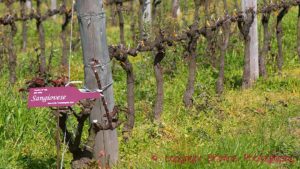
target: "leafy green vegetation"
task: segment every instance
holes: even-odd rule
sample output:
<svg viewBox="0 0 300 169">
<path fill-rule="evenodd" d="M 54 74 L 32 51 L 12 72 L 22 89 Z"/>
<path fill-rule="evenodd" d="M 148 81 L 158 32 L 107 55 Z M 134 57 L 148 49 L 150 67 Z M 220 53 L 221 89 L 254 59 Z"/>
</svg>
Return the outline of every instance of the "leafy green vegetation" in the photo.
<svg viewBox="0 0 300 169">
<path fill-rule="evenodd" d="M 166 57 L 163 61 L 165 84 L 164 111 L 162 115 L 162 124 L 152 123 L 152 113 L 156 88 L 152 62 L 153 58 L 152 53 L 144 53 L 130 60 L 133 62 L 136 79 L 135 94 L 136 108 L 136 122 L 129 141 L 123 142 L 121 132 L 123 128 L 118 128 L 120 144 L 120 160 L 116 168 L 245 168 L 300 168 L 300 128 L 290 123 L 290 119 L 300 116 L 300 67 L 296 51 L 296 19 L 297 13 L 294 9 L 283 19 L 283 24 L 285 35 L 283 39 L 285 62 L 283 76 L 276 75 L 274 57 L 277 52 L 276 39 L 272 38 L 272 49 L 268 58 L 268 66 L 269 76 L 268 80 L 260 79 L 252 89 L 246 90 L 241 90 L 243 55 L 243 48 L 237 33 L 231 39 L 231 45 L 226 57 L 225 78 L 225 93 L 219 98 L 215 92 L 215 84 L 218 72 L 205 62 L 205 39 L 199 46 L 198 68 L 194 98 L 194 107 L 188 109 L 184 107 L 182 100 L 187 78 L 187 65 L 182 56 L 183 50 L 180 45 L 168 49 Z M 55 133 L 55 119 L 48 109 L 27 109 L 26 94 L 17 91 L 24 86 L 26 81 L 34 76 L 37 66 L 33 64 L 36 57 L 35 48 L 30 48 L 27 53 L 18 52 L 18 83 L 14 86 L 8 86 L 8 71 L 6 66 L 2 69 L 0 80 L 0 168 L 6 169 L 23 168 L 33 169 L 48 168 L 55 168 L 56 156 Z M 59 34 L 57 27 L 53 22 L 46 22 L 47 57 L 50 53 L 52 42 L 54 54 L 51 72 L 53 76 L 60 76 L 61 72 L 59 67 L 61 50 L 59 37 L 52 37 Z M 113 65 L 114 73 L 114 91 L 116 103 L 120 105 L 126 105 L 126 75 L 117 62 Z M 73 80 L 83 80 L 83 70 L 81 49 L 76 49 L 71 60 L 71 76 Z M 256 157 L 273 156 L 286 156 L 295 159 L 293 163 L 270 163 L 256 161 L 248 156 Z M 108 43 L 113 44 L 118 42 L 118 27 L 108 27 Z M 36 46 L 38 42 L 34 23 L 31 22 L 29 32 L 29 46 Z M 64 163 L 69 169 L 70 154 L 66 153 Z M 201 157 L 193 163 L 189 161 L 191 156 Z M 20 30 L 16 38 L 16 43 L 21 44 Z M 180 162 L 184 156 L 189 156 L 188 160 Z M 225 159 L 217 162 L 217 158 L 225 157 Z M 236 160 L 227 159 L 234 156 Z M 126 24 L 126 32 L 130 32 Z M 130 38 L 129 33 L 125 37 Z M 58 18 L 57 22 L 61 22 Z"/>
</svg>

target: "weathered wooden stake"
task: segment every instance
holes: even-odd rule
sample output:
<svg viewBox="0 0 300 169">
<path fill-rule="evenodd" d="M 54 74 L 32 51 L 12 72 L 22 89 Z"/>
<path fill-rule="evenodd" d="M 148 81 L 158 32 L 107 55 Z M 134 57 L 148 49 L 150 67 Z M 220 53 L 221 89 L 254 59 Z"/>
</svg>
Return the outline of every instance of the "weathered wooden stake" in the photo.
<svg viewBox="0 0 300 169">
<path fill-rule="evenodd" d="M 110 65 L 110 61 L 107 44 L 106 35 L 106 20 L 102 0 L 76 0 L 76 11 L 77 11 L 80 29 L 81 42 L 83 51 L 85 86 L 92 90 L 97 90 L 97 84 L 94 72 L 93 72 L 90 64 L 93 59 L 98 60 L 102 66 L 99 66 L 96 68 L 99 73 L 102 84 L 102 86 L 106 86 L 112 82 L 112 74 Z M 118 159 L 118 144 L 117 133 L 116 129 L 112 130 L 102 130 L 97 133 L 95 139 L 94 154 L 94 158 L 101 161 L 101 165 L 103 166 L 107 164 L 112 165 L 116 163 Z M 103 123 L 107 122 L 107 118 L 104 116 L 105 112 L 103 104 L 100 100 L 97 100 L 94 107 L 91 113 L 90 120 L 92 123 L 95 119 L 99 122 Z M 113 89 L 111 85 L 104 92 L 105 99 L 109 110 L 111 113 L 114 107 L 114 102 Z"/>
<path fill-rule="evenodd" d="M 250 84 L 247 84 L 250 86 L 243 86 L 247 88 L 247 87 L 252 86 L 252 84 L 259 76 L 259 63 L 258 58 L 259 54 L 258 45 L 258 39 L 257 14 L 256 16 L 257 8 L 257 0 L 243 0 L 242 3 L 242 7 L 244 12 L 250 8 L 251 8 L 254 10 L 255 14 L 253 22 L 249 31 L 250 42 L 249 47 L 249 62 L 249 71 L 248 69 L 250 77 L 246 77 L 251 79 L 248 80 Z"/>
</svg>

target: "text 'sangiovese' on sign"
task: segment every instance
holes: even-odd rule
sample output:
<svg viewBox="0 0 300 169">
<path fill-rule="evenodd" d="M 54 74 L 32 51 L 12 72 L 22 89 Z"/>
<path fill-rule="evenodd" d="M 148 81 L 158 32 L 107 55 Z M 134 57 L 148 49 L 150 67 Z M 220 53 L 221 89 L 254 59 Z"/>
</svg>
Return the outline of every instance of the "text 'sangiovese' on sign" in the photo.
<svg viewBox="0 0 300 169">
<path fill-rule="evenodd" d="M 100 98 L 100 93 L 96 92 L 81 92 L 77 89 L 74 87 L 45 87 L 43 88 L 31 88 L 29 92 L 28 101 L 28 106 L 29 108 L 34 107 L 60 107 L 71 106 L 78 102 L 79 100 L 91 98 L 92 99 Z"/>
</svg>

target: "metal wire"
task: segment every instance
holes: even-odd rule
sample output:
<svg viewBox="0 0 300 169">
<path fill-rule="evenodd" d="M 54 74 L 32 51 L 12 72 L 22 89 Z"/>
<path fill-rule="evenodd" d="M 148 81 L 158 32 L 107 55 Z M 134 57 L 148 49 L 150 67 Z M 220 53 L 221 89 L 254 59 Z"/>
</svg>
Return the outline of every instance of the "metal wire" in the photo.
<svg viewBox="0 0 300 169">
<path fill-rule="evenodd" d="M 70 71 L 71 67 L 71 62 L 70 62 L 72 55 L 72 45 L 73 29 L 73 21 L 74 11 L 74 7 L 75 1 L 73 0 L 72 2 L 71 19 L 71 23 L 70 40 L 69 51 L 68 68 L 68 83 L 66 84 L 70 84 L 71 82 L 71 75 Z M 61 162 L 60 169 L 63 169 L 64 157 L 65 154 L 67 150 L 69 143 L 70 139 L 67 144 L 66 146 L 66 131 L 65 129 L 64 136 L 64 146 L 65 146 L 62 152 L 62 157 Z"/>
<path fill-rule="evenodd" d="M 72 57 L 72 47 L 73 31 L 73 21 L 74 11 L 74 7 L 75 1 L 73 0 L 72 3 L 71 17 L 70 36 L 69 51 L 68 67 L 68 73 L 69 83 L 71 80 L 71 61 L 70 61 Z"/>
</svg>

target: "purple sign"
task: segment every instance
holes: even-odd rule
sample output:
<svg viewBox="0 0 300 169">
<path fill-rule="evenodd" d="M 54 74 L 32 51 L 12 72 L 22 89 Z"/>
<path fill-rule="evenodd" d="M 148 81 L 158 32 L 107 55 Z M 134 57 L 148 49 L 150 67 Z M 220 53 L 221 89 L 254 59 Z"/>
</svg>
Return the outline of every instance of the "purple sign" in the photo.
<svg viewBox="0 0 300 169">
<path fill-rule="evenodd" d="M 29 108 L 34 107 L 62 107 L 71 106 L 83 99 L 101 98 L 100 97 L 100 93 L 98 92 L 80 92 L 77 88 L 73 87 L 46 87 L 44 88 L 31 88 L 29 92 L 28 102 L 28 106 Z"/>
</svg>

